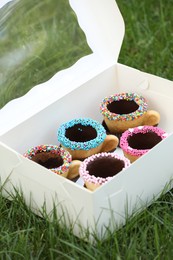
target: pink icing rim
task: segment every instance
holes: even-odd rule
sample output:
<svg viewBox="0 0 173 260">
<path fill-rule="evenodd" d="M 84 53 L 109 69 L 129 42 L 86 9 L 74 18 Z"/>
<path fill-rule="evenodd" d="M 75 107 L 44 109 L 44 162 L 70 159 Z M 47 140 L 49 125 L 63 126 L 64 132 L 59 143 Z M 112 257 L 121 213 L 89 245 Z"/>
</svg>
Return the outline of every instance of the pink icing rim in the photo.
<svg viewBox="0 0 173 260">
<path fill-rule="evenodd" d="M 137 126 L 139 127 L 131 128 L 130 128 L 123 133 L 120 139 L 120 146 L 122 150 L 128 154 L 135 156 L 139 156 L 143 155 L 149 151 L 151 149 L 135 149 L 129 146 L 128 141 L 128 139 L 129 137 L 139 133 L 143 133 L 144 134 L 151 131 L 155 133 L 159 136 L 160 136 L 162 140 L 168 136 L 168 135 L 165 131 L 158 127 L 150 126 Z"/>
<path fill-rule="evenodd" d="M 112 153 L 103 152 L 91 156 L 84 160 L 81 165 L 79 169 L 79 173 L 81 177 L 85 182 L 89 182 L 94 184 L 98 184 L 101 185 L 111 180 L 114 177 L 107 177 L 105 178 L 101 177 L 97 177 L 93 175 L 90 175 L 88 170 L 87 169 L 87 165 L 91 162 L 98 159 L 99 158 L 104 157 L 110 157 L 115 158 L 124 162 L 124 168 L 121 170 L 123 170 L 130 166 L 130 164 L 131 164 L 129 160 L 123 156 L 119 156 L 118 154 Z"/>
</svg>

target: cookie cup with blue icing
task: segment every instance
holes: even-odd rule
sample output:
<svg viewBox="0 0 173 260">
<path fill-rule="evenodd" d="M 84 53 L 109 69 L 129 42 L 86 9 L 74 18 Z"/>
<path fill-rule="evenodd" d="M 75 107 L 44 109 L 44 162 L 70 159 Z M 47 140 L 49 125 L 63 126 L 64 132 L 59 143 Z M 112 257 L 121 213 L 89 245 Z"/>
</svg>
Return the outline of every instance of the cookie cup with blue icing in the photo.
<svg viewBox="0 0 173 260">
<path fill-rule="evenodd" d="M 116 136 L 112 135 L 106 135 L 106 131 L 102 125 L 98 122 L 90 118 L 78 118 L 67 122 L 63 124 L 58 128 L 57 135 L 58 140 L 62 147 L 68 151 L 72 156 L 73 159 L 77 159 L 82 160 L 94 154 L 96 154 L 102 152 L 106 152 L 110 151 L 115 150 L 118 145 L 119 141 L 119 140 Z"/>
<path fill-rule="evenodd" d="M 79 167 L 81 162 L 77 160 L 72 161 L 72 157 L 70 153 L 66 150 L 59 146 L 55 145 L 39 145 L 28 149 L 25 154 L 24 152 L 24 157 L 28 158 L 34 162 L 39 164 L 44 167 L 61 176 L 67 178 L 72 179 L 78 176 L 79 174 Z"/>
<path fill-rule="evenodd" d="M 153 110 L 148 110 L 148 107 L 146 99 L 142 96 L 136 93 L 118 93 L 104 98 L 100 105 L 100 111 L 104 118 L 104 121 L 106 125 L 110 132 L 110 133 L 115 134 L 122 133 L 128 129 L 143 125 L 155 126 L 159 124 L 160 119 L 160 115 L 157 111 Z"/>
<path fill-rule="evenodd" d="M 106 183 L 111 180 L 114 176 L 123 170 L 130 166 L 130 161 L 126 158 L 115 153 L 108 153 L 104 152 L 102 153 L 96 154 L 89 157 L 82 162 L 79 168 L 79 173 L 85 184 L 85 187 L 90 190 L 93 191 L 102 185 Z"/>
</svg>

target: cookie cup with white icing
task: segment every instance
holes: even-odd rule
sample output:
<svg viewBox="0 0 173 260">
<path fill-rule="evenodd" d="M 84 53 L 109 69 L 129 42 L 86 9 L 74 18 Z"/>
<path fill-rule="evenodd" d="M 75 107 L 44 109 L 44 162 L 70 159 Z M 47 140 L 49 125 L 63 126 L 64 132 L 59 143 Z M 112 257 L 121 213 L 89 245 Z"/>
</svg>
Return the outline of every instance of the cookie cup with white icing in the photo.
<svg viewBox="0 0 173 260">
<path fill-rule="evenodd" d="M 123 170 L 130 166 L 130 161 L 126 158 L 115 153 L 108 153 L 105 152 L 93 155 L 86 159 L 82 162 L 79 168 L 79 172 L 80 176 L 83 180 L 87 189 L 93 191 L 102 185 L 106 183 L 111 180 L 114 176 Z"/>
</svg>

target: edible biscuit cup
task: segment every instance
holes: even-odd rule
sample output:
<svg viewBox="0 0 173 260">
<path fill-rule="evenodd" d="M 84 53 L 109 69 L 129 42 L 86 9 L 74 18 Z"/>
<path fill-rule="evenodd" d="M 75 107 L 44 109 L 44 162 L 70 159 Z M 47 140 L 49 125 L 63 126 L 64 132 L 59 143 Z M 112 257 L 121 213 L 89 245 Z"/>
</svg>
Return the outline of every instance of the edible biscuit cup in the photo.
<svg viewBox="0 0 173 260">
<path fill-rule="evenodd" d="M 135 161 L 140 157 L 145 154 L 151 149 L 169 135 L 165 132 L 165 131 L 158 127 L 148 126 L 138 126 L 140 127 L 131 128 L 125 131 L 122 135 L 120 141 L 120 146 L 123 151 L 125 157 L 129 159 L 131 163 Z"/>
<path fill-rule="evenodd" d="M 76 160 L 72 162 L 72 157 L 70 153 L 61 147 L 60 147 L 56 145 L 38 145 L 40 146 L 33 147 L 28 150 L 23 156 L 39 164 L 44 167 L 61 176 L 66 177 L 70 179 L 72 179 L 78 176 L 79 175 L 78 171 L 80 164 L 80 162 Z"/>
<path fill-rule="evenodd" d="M 112 179 L 116 174 L 130 166 L 130 161 L 126 158 L 115 153 L 108 153 L 104 152 L 102 153 L 96 154 L 84 160 L 81 164 L 79 170 L 80 176 L 84 181 L 86 188 L 92 191 L 93 191 L 105 183 L 106 183 Z"/>
<path fill-rule="evenodd" d="M 160 121 L 160 117 L 159 113 L 153 110 L 148 110 L 147 107 L 147 103 L 144 97 L 135 93 L 122 93 L 118 94 L 115 94 L 110 96 L 103 99 L 100 106 L 100 111 L 104 117 L 104 121 L 111 134 L 120 134 L 127 130 L 127 129 L 132 128 L 143 125 L 155 126 L 158 125 L 159 121 Z"/>
<path fill-rule="evenodd" d="M 77 119 L 74 119 L 65 123 L 60 126 L 57 132 L 58 141 L 59 141 L 63 148 L 67 150 L 72 156 L 73 159 L 77 159 L 82 160 L 94 154 L 102 152 L 106 152 L 110 151 L 115 150 L 118 145 L 119 141 L 119 140 L 116 136 L 112 135 L 106 135 L 106 131 L 102 125 L 98 122 L 90 118 L 81 118 Z"/>
</svg>

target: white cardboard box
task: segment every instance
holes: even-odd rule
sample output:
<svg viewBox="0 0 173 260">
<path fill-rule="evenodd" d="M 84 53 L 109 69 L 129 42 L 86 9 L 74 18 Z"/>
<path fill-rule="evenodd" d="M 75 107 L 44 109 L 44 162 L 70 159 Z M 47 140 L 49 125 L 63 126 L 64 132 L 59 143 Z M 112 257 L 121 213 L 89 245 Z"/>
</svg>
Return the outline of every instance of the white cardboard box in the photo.
<svg viewBox="0 0 173 260">
<path fill-rule="evenodd" d="M 45 206 L 48 213 L 56 206 L 58 216 L 65 216 L 66 225 L 74 224 L 73 233 L 82 238 L 86 229 L 91 233 L 95 233 L 100 237 L 105 236 L 107 227 L 112 231 L 119 225 L 125 223 L 127 215 L 131 216 L 134 211 L 140 211 L 143 207 L 151 204 L 153 199 L 159 196 L 166 184 L 170 183 L 173 176 L 172 144 L 173 140 L 173 120 L 171 120 L 173 109 L 173 82 L 140 71 L 117 63 L 118 57 L 124 34 L 124 23 L 118 8 L 114 0 L 69 0 L 71 6 L 77 14 L 79 23 L 86 35 L 88 43 L 93 53 L 81 59 L 70 68 L 58 73 L 48 81 L 35 87 L 24 96 L 10 102 L 0 110 L 0 166 L 1 186 L 4 182 L 4 196 L 8 196 L 8 192 L 13 192 L 13 187 L 22 189 L 27 204 L 32 206 L 33 210 L 37 213 Z M 152 150 L 132 164 L 128 169 L 118 174 L 109 182 L 93 192 L 86 189 L 79 185 L 60 176 L 53 174 L 45 168 L 21 156 L 28 148 L 41 144 L 57 144 L 56 131 L 60 124 L 76 117 L 90 117 L 101 122 L 102 117 L 99 111 L 99 104 L 104 97 L 117 92 L 129 92 L 138 92 L 148 99 L 149 107 L 160 112 L 161 120 L 159 126 L 169 133 L 169 137 L 156 146 Z M 4 0 L 0 7 L 10 1 Z M 167 189 L 171 188 L 170 184 Z"/>
</svg>

